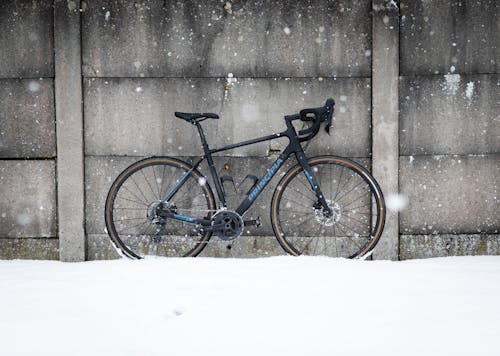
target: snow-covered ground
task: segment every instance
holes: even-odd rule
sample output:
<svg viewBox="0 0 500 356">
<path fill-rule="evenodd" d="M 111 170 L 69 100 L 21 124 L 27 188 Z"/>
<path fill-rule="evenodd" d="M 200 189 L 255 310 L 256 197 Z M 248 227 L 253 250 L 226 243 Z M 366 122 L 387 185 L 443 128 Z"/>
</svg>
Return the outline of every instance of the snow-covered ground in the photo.
<svg viewBox="0 0 500 356">
<path fill-rule="evenodd" d="M 381 261 L 374 262 L 302 257 L 278 257 L 258 259 L 157 259 L 137 261 L 122 260 L 79 263 L 74 264 L 42 261 L 0 261 L 0 355 L 218 355 L 472 355 L 499 355 L 500 321 L 500 257 L 468 257 L 397 262 Z"/>
</svg>

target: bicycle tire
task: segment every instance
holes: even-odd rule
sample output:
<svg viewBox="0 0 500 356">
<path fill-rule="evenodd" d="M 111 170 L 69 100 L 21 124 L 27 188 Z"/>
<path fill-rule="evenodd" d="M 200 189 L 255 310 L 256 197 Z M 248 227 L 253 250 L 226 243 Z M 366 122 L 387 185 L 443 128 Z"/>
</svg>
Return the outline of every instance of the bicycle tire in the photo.
<svg viewBox="0 0 500 356">
<path fill-rule="evenodd" d="M 365 258 L 370 255 L 381 236 L 385 222 L 386 209 L 382 192 L 378 184 L 371 174 L 361 165 L 349 159 L 335 156 L 320 156 L 307 159 L 315 179 L 334 214 L 329 218 L 325 217 L 314 192 L 304 174 L 302 167 L 298 164 L 290 169 L 279 182 L 272 199 L 271 208 L 271 222 L 276 237 L 282 248 L 290 255 L 319 255 L 349 258 Z M 353 223 L 360 225 L 352 228 Z"/>
<path fill-rule="evenodd" d="M 153 255 L 175 257 L 197 256 L 205 247 L 211 236 L 211 231 L 199 235 L 194 229 L 194 224 L 168 218 L 161 235 L 157 233 L 161 241 L 153 240 L 157 227 L 148 217 L 152 208 L 169 190 L 178 179 L 193 167 L 189 163 L 170 157 L 151 157 L 134 163 L 124 170 L 112 184 L 108 193 L 105 205 L 105 222 L 108 234 L 113 244 L 122 255 L 134 259 L 140 259 L 147 255 Z M 216 207 L 213 193 L 206 178 L 197 170 L 193 170 L 186 181 L 168 203 L 175 205 L 176 210 L 181 214 L 183 210 L 187 210 L 189 216 L 211 219 Z"/>
</svg>

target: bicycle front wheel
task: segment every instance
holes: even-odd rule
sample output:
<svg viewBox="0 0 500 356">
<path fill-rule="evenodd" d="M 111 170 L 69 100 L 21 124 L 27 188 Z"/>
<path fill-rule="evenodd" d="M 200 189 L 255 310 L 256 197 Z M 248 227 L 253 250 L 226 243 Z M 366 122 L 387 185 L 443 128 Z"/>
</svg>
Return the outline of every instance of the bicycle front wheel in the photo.
<svg viewBox="0 0 500 356">
<path fill-rule="evenodd" d="M 166 256 L 173 257 L 196 256 L 203 250 L 211 236 L 209 232 L 202 234 L 198 233 L 194 224 L 170 218 L 161 219 L 154 215 L 161 200 L 170 190 L 192 167 L 188 163 L 169 157 L 153 157 L 133 163 L 119 175 L 110 188 L 105 205 L 105 221 L 107 230 L 111 240 L 120 253 L 128 257 L 138 259 L 148 255 Z M 212 191 L 206 179 L 197 170 L 193 171 L 175 194 L 166 204 L 166 209 L 178 214 L 201 219 L 211 219 L 216 206 Z"/>
<path fill-rule="evenodd" d="M 374 248 L 381 236 L 385 220 L 385 207 L 382 193 L 376 181 L 364 167 L 348 159 L 334 156 L 322 156 L 309 159 L 308 161 L 315 179 L 332 212 L 330 217 L 325 216 L 323 209 L 300 165 L 294 166 L 281 180 L 273 196 L 271 207 L 271 219 L 274 232 L 280 244 L 287 253 L 294 255 L 318 255 L 349 258 L 366 257 Z"/>
</svg>

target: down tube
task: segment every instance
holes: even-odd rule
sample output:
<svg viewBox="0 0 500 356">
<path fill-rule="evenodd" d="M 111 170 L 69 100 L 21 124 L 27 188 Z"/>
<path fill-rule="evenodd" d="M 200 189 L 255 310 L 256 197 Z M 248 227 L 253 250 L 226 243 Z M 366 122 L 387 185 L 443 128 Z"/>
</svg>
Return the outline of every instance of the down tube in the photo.
<svg viewBox="0 0 500 356">
<path fill-rule="evenodd" d="M 244 201 L 240 205 L 236 210 L 237 214 L 243 215 L 249 208 L 267 185 L 272 178 L 289 156 L 289 154 L 282 153 L 276 160 L 272 165 L 266 172 L 265 174 L 257 183 L 252 189 Z"/>
</svg>

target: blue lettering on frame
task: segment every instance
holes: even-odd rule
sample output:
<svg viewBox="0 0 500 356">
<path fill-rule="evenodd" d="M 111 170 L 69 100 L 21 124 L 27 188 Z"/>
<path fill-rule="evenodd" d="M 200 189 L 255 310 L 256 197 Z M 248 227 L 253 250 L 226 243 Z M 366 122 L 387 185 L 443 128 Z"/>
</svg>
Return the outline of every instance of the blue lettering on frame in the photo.
<svg viewBox="0 0 500 356">
<path fill-rule="evenodd" d="M 250 194 L 249 193 L 248 199 L 249 199 L 251 203 L 257 196 L 274 174 L 279 168 L 283 162 L 282 158 L 278 158 L 274 164 L 268 169 L 266 173 L 263 177 L 256 185 Z"/>
</svg>

